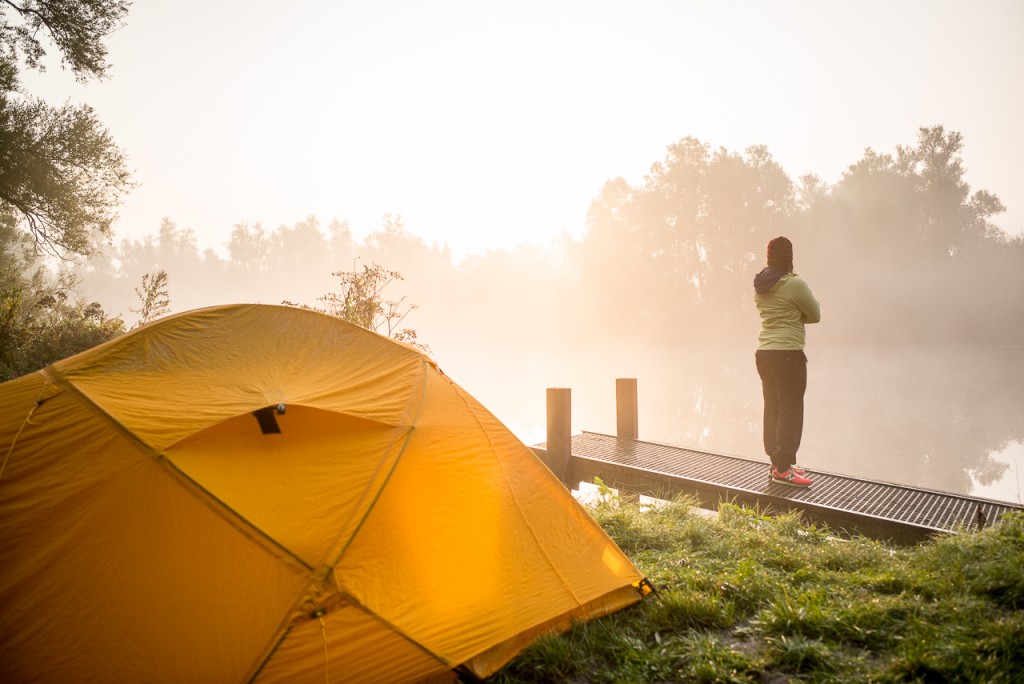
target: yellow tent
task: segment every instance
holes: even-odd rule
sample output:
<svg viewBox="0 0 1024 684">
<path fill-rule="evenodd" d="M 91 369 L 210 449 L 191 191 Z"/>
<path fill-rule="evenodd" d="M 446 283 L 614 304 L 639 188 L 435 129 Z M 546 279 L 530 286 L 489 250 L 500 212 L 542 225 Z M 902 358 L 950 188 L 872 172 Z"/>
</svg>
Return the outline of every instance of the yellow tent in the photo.
<svg viewBox="0 0 1024 684">
<path fill-rule="evenodd" d="M 643 576 L 538 459 L 492 415 L 416 350 L 332 317 L 290 307 L 237 305 L 208 308 L 169 317 L 0 387 L 0 681 L 407 682 L 449 677 L 455 667 L 484 678 L 512 658 L 535 636 L 638 601 Z"/>
</svg>

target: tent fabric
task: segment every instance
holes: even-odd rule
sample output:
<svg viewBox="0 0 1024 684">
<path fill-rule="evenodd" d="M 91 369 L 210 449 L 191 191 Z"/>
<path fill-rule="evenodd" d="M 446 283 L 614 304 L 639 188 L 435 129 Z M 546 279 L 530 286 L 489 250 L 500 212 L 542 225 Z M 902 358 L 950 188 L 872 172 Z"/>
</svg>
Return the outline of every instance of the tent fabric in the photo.
<svg viewBox="0 0 1024 684">
<path fill-rule="evenodd" d="M 0 677 L 3 681 L 414 682 L 437 678 L 460 666 L 481 679 L 495 672 L 538 635 L 638 602 L 643 576 L 546 467 L 490 413 L 417 350 L 333 317 L 293 307 L 231 304 L 170 316 L 40 371 L 0 385 Z M 255 411 L 280 431 L 265 434 Z"/>
</svg>

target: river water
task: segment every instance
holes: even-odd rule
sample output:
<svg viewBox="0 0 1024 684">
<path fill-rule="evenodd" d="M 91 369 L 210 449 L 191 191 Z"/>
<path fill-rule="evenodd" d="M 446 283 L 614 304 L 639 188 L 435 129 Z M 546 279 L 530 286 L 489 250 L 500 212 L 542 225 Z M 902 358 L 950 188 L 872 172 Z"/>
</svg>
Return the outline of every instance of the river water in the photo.
<svg viewBox="0 0 1024 684">
<path fill-rule="evenodd" d="M 980 347 L 893 349 L 823 347 L 808 349 L 809 366 L 804 436 L 798 459 L 806 468 L 1017 503 L 1024 500 L 1024 348 Z M 606 350 L 596 346 L 573 355 L 492 359 L 467 358 L 445 370 L 529 445 L 545 441 L 545 388 L 571 388 L 573 431 L 615 433 L 615 378 L 637 378 L 640 439 L 767 461 L 761 442 L 761 391 L 751 348 Z"/>
</svg>

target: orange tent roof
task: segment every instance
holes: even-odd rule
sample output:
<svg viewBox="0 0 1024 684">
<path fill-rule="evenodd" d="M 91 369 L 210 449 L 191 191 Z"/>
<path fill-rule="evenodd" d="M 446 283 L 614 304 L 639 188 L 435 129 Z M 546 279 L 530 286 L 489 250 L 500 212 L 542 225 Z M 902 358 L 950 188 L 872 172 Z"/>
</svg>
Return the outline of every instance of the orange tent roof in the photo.
<svg viewBox="0 0 1024 684">
<path fill-rule="evenodd" d="M 461 666 L 480 677 L 492 674 L 537 635 L 636 602 L 642 575 L 527 447 L 419 351 L 333 317 L 291 307 L 236 305 L 202 309 L 166 318 L 33 374 L 0 385 L 0 458 L 0 673 L 4 680 L 226 682 L 420 681 Z"/>
</svg>

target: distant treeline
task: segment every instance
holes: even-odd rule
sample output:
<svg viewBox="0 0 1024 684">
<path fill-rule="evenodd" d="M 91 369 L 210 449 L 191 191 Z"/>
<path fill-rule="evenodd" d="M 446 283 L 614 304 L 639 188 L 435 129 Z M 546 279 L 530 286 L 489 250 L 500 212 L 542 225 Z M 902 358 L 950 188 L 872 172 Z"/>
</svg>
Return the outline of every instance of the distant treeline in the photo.
<svg viewBox="0 0 1024 684">
<path fill-rule="evenodd" d="M 142 276 L 166 270 L 172 311 L 228 302 L 310 303 L 336 288 L 336 273 L 375 263 L 404 275 L 392 294 L 419 307 L 407 322 L 438 354 L 471 340 L 493 349 L 524 353 L 558 344 L 593 344 L 599 340 L 630 343 L 745 344 L 757 333 L 750 281 L 763 264 L 765 243 L 776 235 L 787 235 L 795 243 L 795 264 L 823 305 L 823 323 L 814 334 L 853 344 L 1021 344 L 1024 338 L 1024 238 L 1005 235 L 992 221 L 1004 208 L 997 197 L 983 190 L 972 191 L 964 179 L 962 136 L 938 126 L 920 129 L 916 143 L 885 155 L 869 150 L 832 186 L 812 174 L 793 181 L 761 145 L 737 154 L 687 137 L 672 145 L 637 186 L 617 177 L 601 187 L 587 214 L 585 234 L 578 240 L 565 236 L 551 244 L 475 254 L 456 264 L 448 247 L 427 244 L 403 226 L 401 217 L 385 217 L 381 228 L 358 241 L 345 221 L 333 220 L 324 227 L 315 217 L 270 230 L 259 225 L 237 224 L 222 252 L 198 249 L 196 234 L 165 219 L 156 234 L 141 240 L 122 240 L 65 272 L 77 279 L 77 295 L 132 324 L 129 314 Z M 3 252 L 10 253 L 16 242 L 7 232 Z"/>
<path fill-rule="evenodd" d="M 738 154 L 687 138 L 673 145 L 638 186 L 619 178 L 607 182 L 589 209 L 586 234 L 578 241 L 566 238 L 548 247 L 479 254 L 456 266 L 448 249 L 427 245 L 391 217 L 362 243 L 354 241 L 347 223 L 334 221 L 323 231 L 314 218 L 269 232 L 260 226 L 238 225 L 226 247 L 228 258 L 198 252 L 194 235 L 166 221 L 155 238 L 123 242 L 79 271 L 86 289 L 114 311 L 123 311 L 142 274 L 163 268 L 169 273 L 175 310 L 224 301 L 312 300 L 332 289 L 331 274 L 373 261 L 404 273 L 403 293 L 421 307 L 411 324 L 425 329 L 471 318 L 481 337 L 512 334 L 521 326 L 562 336 L 578 333 L 693 342 L 740 338 L 752 328 L 752 275 L 763 266 L 765 243 L 784 233 L 795 242 L 796 270 L 807 278 L 824 307 L 822 335 L 833 334 L 846 341 L 869 343 L 1020 343 L 1024 336 L 1024 237 L 1008 238 L 992 221 L 1004 209 L 998 198 L 984 190 L 972 191 L 964 178 L 962 135 L 937 127 L 921 129 L 916 144 L 882 155 L 869 149 L 832 187 L 811 174 L 793 182 L 762 146 Z"/>
<path fill-rule="evenodd" d="M 752 275 L 764 265 L 767 240 L 785 234 L 795 243 L 795 270 L 806 278 L 823 305 L 823 325 L 814 333 L 856 343 L 883 344 L 1024 342 L 1024 238 L 1009 238 L 991 220 L 1004 209 L 998 198 L 983 190 L 972 193 L 964 178 L 961 135 L 937 127 L 920 130 L 916 146 L 898 147 L 893 155 L 869 151 L 832 187 L 810 174 L 793 183 L 763 147 L 752 147 L 742 155 L 710 148 L 689 137 L 670 147 L 666 159 L 654 166 L 642 185 L 633 187 L 620 179 L 608 182 L 590 209 L 587 235 L 582 244 L 582 290 L 603 303 L 610 315 L 629 328 L 684 339 L 727 339 L 750 327 Z"/>
</svg>

